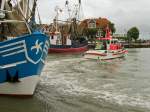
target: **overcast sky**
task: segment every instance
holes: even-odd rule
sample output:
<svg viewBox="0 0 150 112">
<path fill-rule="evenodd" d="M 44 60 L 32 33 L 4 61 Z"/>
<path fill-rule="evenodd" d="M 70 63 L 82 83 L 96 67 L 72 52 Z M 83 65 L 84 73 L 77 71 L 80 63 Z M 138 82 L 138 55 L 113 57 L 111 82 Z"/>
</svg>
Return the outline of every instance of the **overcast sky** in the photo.
<svg viewBox="0 0 150 112">
<path fill-rule="evenodd" d="M 128 29 L 134 26 L 138 27 L 140 31 L 142 37 L 149 37 L 150 39 L 150 0 L 82 0 L 82 7 L 84 15 L 84 18 L 103 17 L 107 18 L 115 24 L 117 31 L 117 33 L 120 33 L 127 32 Z M 54 10 L 57 4 L 60 8 L 64 8 L 65 6 L 65 1 L 67 0 L 39 0 L 38 4 L 39 10 L 41 17 L 43 23 L 51 23 L 55 15 L 56 14 Z M 70 4 L 72 2 L 79 1 L 77 0 L 68 0 Z"/>
</svg>

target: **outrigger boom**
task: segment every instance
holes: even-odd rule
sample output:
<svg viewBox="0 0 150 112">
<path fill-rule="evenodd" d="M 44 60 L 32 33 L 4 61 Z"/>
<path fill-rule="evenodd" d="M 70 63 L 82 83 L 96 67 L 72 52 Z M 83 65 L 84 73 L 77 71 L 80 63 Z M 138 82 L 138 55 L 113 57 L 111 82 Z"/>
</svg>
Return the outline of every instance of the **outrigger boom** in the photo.
<svg viewBox="0 0 150 112">
<path fill-rule="evenodd" d="M 25 21 L 20 21 L 22 20 L 18 21 L 20 20 L 2 20 L 4 21 L 0 21 L 0 23 L 25 23 Z"/>
<path fill-rule="evenodd" d="M 0 9 L 0 12 L 10 13 L 14 11 L 4 10 Z"/>
</svg>

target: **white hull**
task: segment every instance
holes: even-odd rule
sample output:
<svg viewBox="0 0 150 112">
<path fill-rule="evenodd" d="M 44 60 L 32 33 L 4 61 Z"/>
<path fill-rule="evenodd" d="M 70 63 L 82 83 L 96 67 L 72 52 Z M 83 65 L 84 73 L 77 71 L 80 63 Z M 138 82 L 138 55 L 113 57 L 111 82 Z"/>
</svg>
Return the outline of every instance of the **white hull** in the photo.
<svg viewBox="0 0 150 112">
<path fill-rule="evenodd" d="M 106 60 L 118 58 L 124 57 L 125 55 L 125 53 L 119 53 L 114 55 L 114 53 L 108 52 L 109 53 L 100 52 L 95 50 L 91 51 L 93 50 L 89 51 L 87 51 L 84 56 L 84 58 L 89 59 L 93 59 Z"/>
<path fill-rule="evenodd" d="M 30 76 L 25 78 L 19 79 L 21 81 L 16 83 L 11 83 L 7 82 L 0 84 L 0 95 L 13 95 L 28 96 L 33 95 L 34 92 L 37 84 L 39 80 L 39 75 L 32 75 L 34 76 Z"/>
</svg>

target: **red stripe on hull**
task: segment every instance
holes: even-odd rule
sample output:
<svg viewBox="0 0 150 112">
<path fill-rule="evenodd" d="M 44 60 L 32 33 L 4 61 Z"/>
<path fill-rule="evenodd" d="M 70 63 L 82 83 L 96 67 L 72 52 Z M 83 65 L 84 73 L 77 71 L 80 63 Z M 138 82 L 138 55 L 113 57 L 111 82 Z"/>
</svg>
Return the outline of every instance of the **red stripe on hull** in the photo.
<svg viewBox="0 0 150 112">
<path fill-rule="evenodd" d="M 123 51 L 116 53 L 115 53 L 112 55 L 117 55 L 129 53 L 128 52 L 127 50 L 123 50 Z"/>
<path fill-rule="evenodd" d="M 88 47 L 86 46 L 82 47 L 76 48 L 49 48 L 48 52 L 49 50 L 49 53 L 69 53 L 80 52 L 84 52 L 88 50 Z"/>
<path fill-rule="evenodd" d="M 85 53 L 91 55 L 103 56 L 107 56 L 107 54 L 103 54 L 95 53 Z"/>
</svg>

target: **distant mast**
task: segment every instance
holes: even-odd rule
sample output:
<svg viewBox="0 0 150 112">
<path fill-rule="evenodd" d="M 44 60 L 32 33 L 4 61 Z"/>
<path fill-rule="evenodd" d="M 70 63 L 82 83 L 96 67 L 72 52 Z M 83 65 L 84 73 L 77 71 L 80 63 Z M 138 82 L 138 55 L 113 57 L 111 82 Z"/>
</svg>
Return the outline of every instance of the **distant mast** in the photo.
<svg viewBox="0 0 150 112">
<path fill-rule="evenodd" d="M 55 7 L 56 15 L 54 20 L 54 24 L 56 32 L 58 32 L 58 28 L 59 26 L 58 25 L 58 21 L 59 13 L 63 12 L 62 11 L 62 9 L 57 6 Z"/>
<path fill-rule="evenodd" d="M 58 32 L 58 20 L 59 12 L 58 11 L 59 9 L 57 5 L 55 8 L 56 13 L 56 17 L 55 17 L 54 21 L 56 32 Z"/>
<path fill-rule="evenodd" d="M 70 32 L 71 30 L 73 38 L 78 38 L 80 35 L 81 30 L 80 32 L 78 27 L 80 20 L 81 22 L 81 11 L 82 9 L 81 0 L 77 0 L 79 1 L 74 5 L 74 9 L 72 13 L 72 22 L 71 20 L 72 23 Z"/>
<path fill-rule="evenodd" d="M 79 10 L 78 13 L 79 11 L 78 17 L 79 15 L 78 19 L 80 19 L 80 15 L 81 5 L 81 0 L 79 0 Z"/>
<path fill-rule="evenodd" d="M 75 5 L 75 14 L 74 15 L 77 20 L 80 21 L 82 17 L 81 18 L 82 7 L 81 0 L 78 0 L 78 4 Z"/>
<path fill-rule="evenodd" d="M 68 17 L 69 22 L 71 18 L 71 10 L 69 6 L 69 2 L 70 1 L 66 0 L 65 5 L 67 8 L 69 19 Z"/>
<path fill-rule="evenodd" d="M 65 8 L 66 7 L 68 12 L 69 18 L 68 20 L 71 21 L 72 18 L 74 18 L 79 21 L 81 18 L 81 11 L 82 9 L 81 0 L 77 0 L 79 1 L 75 3 L 74 6 L 70 7 L 72 6 L 69 6 L 69 2 L 70 1 L 66 0 L 65 4 Z"/>
</svg>

